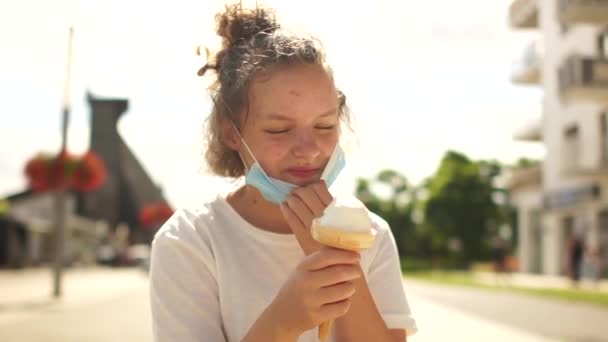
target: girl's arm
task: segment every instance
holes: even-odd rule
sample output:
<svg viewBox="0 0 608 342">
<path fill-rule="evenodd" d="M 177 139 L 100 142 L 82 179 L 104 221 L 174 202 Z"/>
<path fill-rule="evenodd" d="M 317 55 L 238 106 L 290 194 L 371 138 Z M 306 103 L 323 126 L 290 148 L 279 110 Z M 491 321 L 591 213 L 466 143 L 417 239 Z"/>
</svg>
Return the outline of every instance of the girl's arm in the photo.
<svg viewBox="0 0 608 342">
<path fill-rule="evenodd" d="M 285 331 L 281 331 L 280 325 L 276 323 L 278 320 L 272 309 L 272 303 L 260 316 L 254 323 L 245 337 L 243 338 L 242 342 L 255 342 L 259 341 L 278 342 L 296 342 L 298 337 Z"/>
<path fill-rule="evenodd" d="M 350 341 L 354 342 L 361 341 L 399 341 L 401 342 L 406 341 L 406 333 L 404 329 L 388 329 L 376 306 L 365 278 L 362 277 L 354 281 L 355 285 L 356 291 L 352 298 L 352 303 L 349 312 L 335 321 L 335 331 L 338 341 Z"/>
</svg>

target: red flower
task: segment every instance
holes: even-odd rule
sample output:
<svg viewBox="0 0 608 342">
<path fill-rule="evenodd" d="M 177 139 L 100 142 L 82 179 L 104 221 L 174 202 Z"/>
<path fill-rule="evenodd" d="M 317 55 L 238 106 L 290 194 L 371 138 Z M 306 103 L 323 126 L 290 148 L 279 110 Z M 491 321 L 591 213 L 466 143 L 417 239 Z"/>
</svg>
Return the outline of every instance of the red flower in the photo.
<svg viewBox="0 0 608 342">
<path fill-rule="evenodd" d="M 49 157 L 42 154 L 40 154 L 35 157 L 31 159 L 26 163 L 25 172 L 26 176 L 28 180 L 29 186 L 33 191 L 46 191 L 51 189 L 50 170 Z"/>
<path fill-rule="evenodd" d="M 71 187 L 83 192 L 96 190 L 105 182 L 107 175 L 103 161 L 98 156 L 95 152 L 88 151 L 81 159 L 75 168 L 70 180 Z"/>
<path fill-rule="evenodd" d="M 154 204 L 149 204 L 143 207 L 140 211 L 139 216 L 140 224 L 145 227 L 149 228 L 162 225 L 174 214 L 174 210 L 169 207 L 166 203 L 156 203 Z"/>
<path fill-rule="evenodd" d="M 51 188 L 54 189 L 65 185 L 69 185 L 70 176 L 75 168 L 78 164 L 78 160 L 74 156 L 70 154 L 66 151 L 63 151 L 56 157 L 50 160 L 49 161 L 49 179 Z"/>
<path fill-rule="evenodd" d="M 38 155 L 27 162 L 25 169 L 25 173 L 28 180 L 29 186 L 33 191 L 39 192 L 53 190 L 65 186 L 73 188 L 79 191 L 89 191 L 94 190 L 101 186 L 106 180 L 106 172 L 105 167 L 102 161 L 97 155 L 92 152 L 88 152 L 81 158 L 77 158 L 63 150 L 58 156 L 53 158 L 43 154 Z"/>
</svg>

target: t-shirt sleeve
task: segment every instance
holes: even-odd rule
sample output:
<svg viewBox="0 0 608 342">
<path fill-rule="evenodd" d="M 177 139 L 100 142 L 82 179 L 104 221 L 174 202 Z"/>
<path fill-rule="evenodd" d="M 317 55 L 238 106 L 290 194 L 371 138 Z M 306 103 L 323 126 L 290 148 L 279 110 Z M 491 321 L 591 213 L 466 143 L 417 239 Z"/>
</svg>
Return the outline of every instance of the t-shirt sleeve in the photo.
<svg viewBox="0 0 608 342">
<path fill-rule="evenodd" d="M 391 231 L 385 221 L 374 215 L 374 226 L 378 230 L 376 252 L 371 261 L 367 276 L 368 285 L 377 307 L 386 324 L 389 329 L 405 329 L 408 336 L 412 335 L 417 332 L 416 322 L 412 315 L 403 285 L 402 275 L 400 265 L 400 261 L 395 241 Z"/>
<path fill-rule="evenodd" d="M 154 341 L 159 342 L 178 341 L 182 342 L 209 341 L 226 341 L 222 326 L 218 295 L 218 286 L 216 281 L 213 257 L 210 247 L 196 232 L 193 222 L 182 213 L 178 212 L 158 231 L 152 244 L 150 267 L 150 303 Z"/>
</svg>

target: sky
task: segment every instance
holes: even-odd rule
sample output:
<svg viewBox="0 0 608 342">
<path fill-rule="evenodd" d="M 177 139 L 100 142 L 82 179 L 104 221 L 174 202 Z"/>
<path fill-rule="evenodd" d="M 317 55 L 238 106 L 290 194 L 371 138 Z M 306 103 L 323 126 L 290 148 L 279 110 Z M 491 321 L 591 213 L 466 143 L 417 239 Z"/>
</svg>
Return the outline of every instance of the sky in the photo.
<svg viewBox="0 0 608 342">
<path fill-rule="evenodd" d="M 57 152 L 60 142 L 61 112 L 66 74 L 68 27 L 75 27 L 71 90 L 69 96 L 72 106 L 68 143 L 70 151 L 78 154 L 87 150 L 89 141 L 89 109 L 84 97 L 87 91 L 99 96 L 129 98 L 129 109 L 119 123 L 119 132 L 174 207 L 196 205 L 234 187 L 234 182 L 217 178 L 206 172 L 203 157 L 203 123 L 211 107 L 206 87 L 208 80 L 195 75 L 204 61 L 194 53 L 197 45 L 206 45 L 213 49 L 219 43 L 214 31 L 214 14 L 223 7 L 224 1 L 150 0 L 146 1 L 88 0 L 3 0 L 0 6 L 0 197 L 23 190 L 26 185 L 23 169 L 25 162 L 39 151 Z M 351 191 L 357 177 L 371 178 L 382 169 L 391 168 L 403 173 L 414 184 L 435 172 L 442 155 L 448 150 L 460 151 L 475 159 L 497 159 L 510 164 L 520 157 L 543 158 L 544 148 L 539 144 L 513 141 L 513 133 L 541 115 L 542 91 L 538 88 L 511 84 L 510 69 L 536 33 L 510 29 L 507 19 L 509 0 L 330 1 L 274 1 L 262 2 L 276 8 L 281 25 L 313 34 L 322 41 L 335 74 L 337 86 L 346 94 L 354 116 L 354 126 L 358 147 L 350 156 L 336 191 Z"/>
</svg>

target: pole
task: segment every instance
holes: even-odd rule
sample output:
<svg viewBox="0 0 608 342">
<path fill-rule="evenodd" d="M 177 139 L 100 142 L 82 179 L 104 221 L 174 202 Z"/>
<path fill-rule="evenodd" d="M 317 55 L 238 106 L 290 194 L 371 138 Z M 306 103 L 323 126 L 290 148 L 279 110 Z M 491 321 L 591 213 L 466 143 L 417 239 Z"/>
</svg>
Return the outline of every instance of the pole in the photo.
<svg viewBox="0 0 608 342">
<path fill-rule="evenodd" d="M 66 214 L 66 209 L 67 191 L 65 182 L 61 182 L 60 186 L 55 190 L 55 231 L 54 242 L 55 242 L 53 266 L 53 296 L 57 298 L 61 296 L 62 292 L 62 288 L 61 284 L 64 252 L 65 246 L 65 227 L 67 219 Z M 67 151 L 67 144 L 68 140 L 67 136 L 70 114 L 71 74 L 72 59 L 73 27 L 69 28 L 67 69 L 65 83 L 62 113 L 62 130 L 60 156 Z M 63 176 L 65 170 L 60 170 Z M 56 162 L 60 159 L 57 157 Z"/>
</svg>

